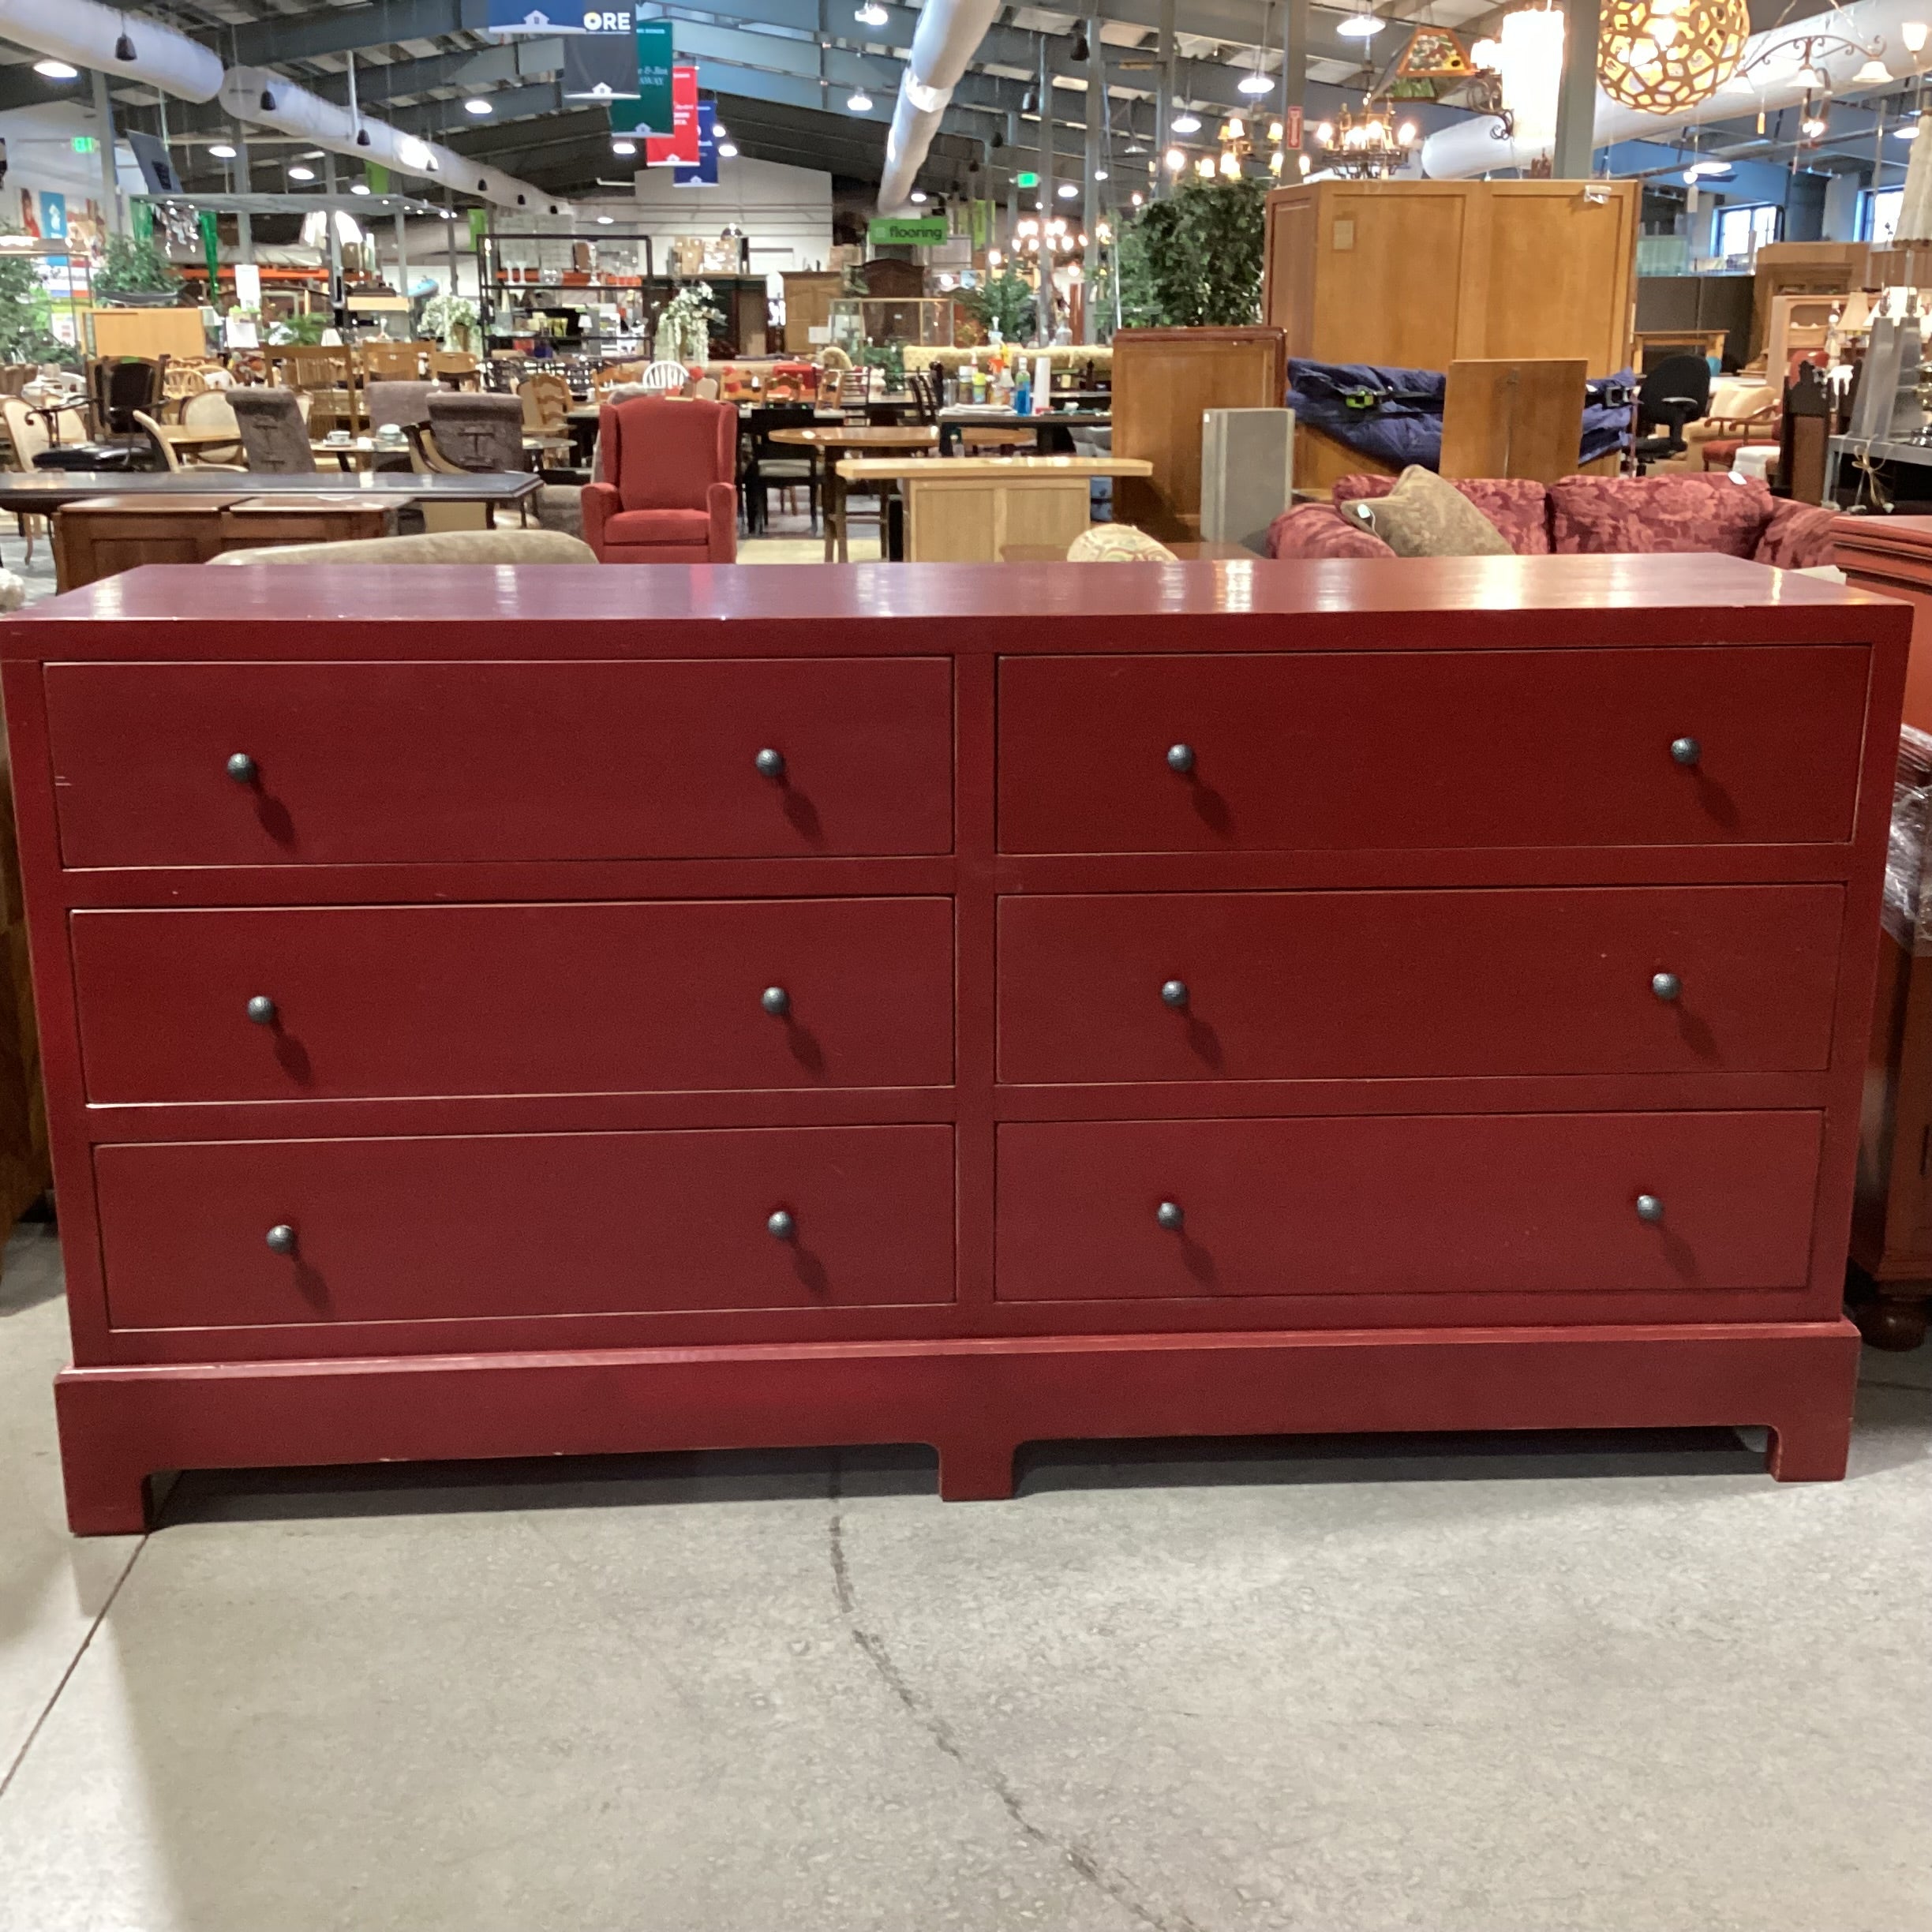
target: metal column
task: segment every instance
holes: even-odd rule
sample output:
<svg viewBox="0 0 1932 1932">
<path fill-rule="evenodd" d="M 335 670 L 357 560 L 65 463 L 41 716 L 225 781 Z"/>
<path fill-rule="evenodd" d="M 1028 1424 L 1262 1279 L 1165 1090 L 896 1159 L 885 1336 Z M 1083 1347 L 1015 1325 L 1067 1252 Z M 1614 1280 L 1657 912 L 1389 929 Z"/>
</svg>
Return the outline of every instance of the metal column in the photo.
<svg viewBox="0 0 1932 1932">
<path fill-rule="evenodd" d="M 107 76 L 97 69 L 92 73 L 93 103 L 99 131 L 99 160 L 102 187 L 103 219 L 110 234 L 124 231 L 115 158 L 116 132 Z"/>
<path fill-rule="evenodd" d="M 1593 174 L 1595 114 L 1599 29 L 1599 0 L 1567 0 L 1565 41 L 1552 169 L 1553 177 L 1560 179 L 1587 179 Z"/>
<path fill-rule="evenodd" d="M 1307 69 L 1310 18 L 1310 0 L 1286 0 L 1281 95 L 1285 140 L 1290 121 L 1296 118 L 1296 110 L 1305 113 L 1306 103 Z M 1298 163 L 1285 157 L 1282 182 L 1290 183 L 1299 178 Z"/>
<path fill-rule="evenodd" d="M 1038 72 L 1039 213 L 1041 227 L 1039 279 L 1036 293 L 1037 331 L 1042 344 L 1050 343 L 1054 332 L 1053 266 L 1055 253 L 1046 227 L 1053 218 L 1057 199 L 1054 168 L 1054 121 L 1046 38 L 1041 36 Z"/>
<path fill-rule="evenodd" d="M 1160 0 L 1156 56 L 1159 73 L 1156 102 L 1155 144 L 1155 159 L 1151 193 L 1157 197 L 1165 193 L 1174 183 L 1166 169 L 1166 157 L 1172 141 L 1170 125 L 1177 78 L 1175 28 L 1175 0 Z"/>
<path fill-rule="evenodd" d="M 250 163 L 245 134 L 238 124 L 233 137 L 237 154 L 233 166 L 234 182 L 238 193 L 245 195 L 252 193 Z M 255 258 L 251 215 L 245 212 L 237 215 L 237 262 L 254 263 Z"/>
<path fill-rule="evenodd" d="M 1089 53 L 1085 113 L 1084 224 L 1088 245 L 1083 258 L 1082 343 L 1091 345 L 1099 341 L 1099 315 L 1094 296 L 1094 284 L 1087 264 L 1099 261 L 1099 231 L 1102 214 L 1100 185 L 1096 176 L 1103 163 L 1102 129 L 1106 109 L 1106 65 L 1101 39 L 1101 17 L 1097 11 L 1091 13 L 1086 23 Z"/>
<path fill-rule="evenodd" d="M 339 328 L 346 316 L 335 159 L 332 152 L 324 156 L 328 254 L 330 269 L 330 320 Z"/>
<path fill-rule="evenodd" d="M 1009 110 L 1005 117 L 1005 152 L 1008 156 L 1007 215 L 1008 223 L 1003 251 L 1010 258 L 1017 249 L 1017 228 L 1020 218 L 1020 193 L 1017 178 L 1019 169 L 1020 116 Z"/>
</svg>

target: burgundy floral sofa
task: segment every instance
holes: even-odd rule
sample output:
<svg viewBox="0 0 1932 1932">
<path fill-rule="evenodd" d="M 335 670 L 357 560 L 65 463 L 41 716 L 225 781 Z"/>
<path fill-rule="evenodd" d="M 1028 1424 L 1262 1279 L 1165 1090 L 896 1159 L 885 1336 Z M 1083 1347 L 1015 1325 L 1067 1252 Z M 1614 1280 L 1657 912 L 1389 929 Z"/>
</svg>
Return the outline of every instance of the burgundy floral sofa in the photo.
<svg viewBox="0 0 1932 1932">
<path fill-rule="evenodd" d="M 1457 479 L 1455 487 L 1494 522 L 1518 555 L 1715 552 L 1795 569 L 1832 562 L 1833 510 L 1774 497 L 1762 480 L 1735 478 L 1726 474 L 1672 473 L 1642 477 L 1576 474 L 1547 485 L 1522 479 Z M 1275 558 L 1391 557 L 1396 554 L 1373 533 L 1343 516 L 1337 506 L 1357 499 L 1383 496 L 1395 485 L 1392 475 L 1358 475 L 1341 478 L 1332 486 L 1332 503 L 1297 504 L 1275 519 L 1267 534 L 1267 553 Z"/>
</svg>

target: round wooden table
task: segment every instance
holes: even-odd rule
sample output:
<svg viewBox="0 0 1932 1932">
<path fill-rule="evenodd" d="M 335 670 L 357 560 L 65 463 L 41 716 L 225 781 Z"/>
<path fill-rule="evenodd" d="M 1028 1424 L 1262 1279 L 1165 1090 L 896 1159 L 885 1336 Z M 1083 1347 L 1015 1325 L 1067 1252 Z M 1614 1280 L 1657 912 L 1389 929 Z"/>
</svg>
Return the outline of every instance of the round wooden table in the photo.
<svg viewBox="0 0 1932 1932">
<path fill-rule="evenodd" d="M 829 459 L 823 464 L 823 493 L 825 560 L 848 560 L 845 488 L 835 459 L 840 451 L 936 451 L 940 432 L 932 425 L 878 426 L 829 423 L 809 428 L 779 429 L 769 432 L 771 442 L 826 451 Z M 884 507 L 881 500 L 882 549 L 884 535 Z"/>
</svg>

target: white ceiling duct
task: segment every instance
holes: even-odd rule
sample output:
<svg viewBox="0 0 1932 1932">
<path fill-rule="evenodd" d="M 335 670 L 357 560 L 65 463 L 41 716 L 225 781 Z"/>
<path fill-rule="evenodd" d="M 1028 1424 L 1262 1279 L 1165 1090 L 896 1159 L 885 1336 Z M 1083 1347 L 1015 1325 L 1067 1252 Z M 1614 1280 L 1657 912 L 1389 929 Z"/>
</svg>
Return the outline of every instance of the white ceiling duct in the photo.
<svg viewBox="0 0 1932 1932">
<path fill-rule="evenodd" d="M 1812 36 L 1840 42 L 1844 51 L 1817 51 L 1814 64 L 1828 74 L 1833 92 L 1852 92 L 1852 77 L 1867 57 L 1850 43 L 1878 47 L 1881 57 L 1901 79 L 1916 70 L 1919 60 L 1904 48 L 1901 31 L 1905 24 L 1932 18 L 1929 0 L 1855 0 L 1857 3 L 1791 21 L 1753 36 L 1747 44 L 1743 65 L 1749 66 L 1773 46 L 1784 48 Z M 1593 142 L 1598 148 L 1618 141 L 1643 139 L 1695 124 L 1738 118 L 1801 103 L 1810 89 L 1800 76 L 1800 63 L 1794 51 L 1789 59 L 1761 64 L 1735 79 L 1709 100 L 1672 114 L 1652 114 L 1623 106 L 1598 91 Z M 1431 178 L 1457 178 L 1528 166 L 1549 144 L 1495 139 L 1496 119 L 1484 114 L 1429 135 L 1421 149 L 1421 169 Z"/>
<path fill-rule="evenodd" d="M 177 98 L 199 103 L 213 99 L 223 84 L 223 65 L 218 55 L 186 36 L 140 14 L 125 13 L 92 0 L 0 0 L 0 36 L 27 48 L 115 78 L 136 79 Z"/>
<path fill-rule="evenodd" d="M 570 215 L 570 205 L 534 185 L 434 143 L 426 142 L 386 122 L 320 98 L 271 70 L 245 67 L 229 69 L 219 90 L 222 107 L 238 121 L 268 126 L 333 152 L 444 185 L 462 194 L 533 214 Z"/>
<path fill-rule="evenodd" d="M 889 133 L 878 202 L 881 212 L 892 214 L 908 205 L 919 166 L 923 163 L 953 92 L 1000 9 L 1001 0 L 927 0 L 919 17 Z"/>
</svg>

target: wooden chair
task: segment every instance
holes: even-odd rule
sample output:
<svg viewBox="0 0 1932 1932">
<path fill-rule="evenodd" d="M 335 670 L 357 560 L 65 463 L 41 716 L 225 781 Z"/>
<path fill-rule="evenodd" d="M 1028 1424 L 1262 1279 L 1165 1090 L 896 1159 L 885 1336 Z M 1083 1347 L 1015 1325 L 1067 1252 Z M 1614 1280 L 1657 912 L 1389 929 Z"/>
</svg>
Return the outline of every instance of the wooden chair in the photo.
<svg viewBox="0 0 1932 1932">
<path fill-rule="evenodd" d="M 691 380 L 689 370 L 683 363 L 668 360 L 654 361 L 644 369 L 635 380 L 642 389 L 649 393 L 661 395 L 677 395 L 682 393 Z"/>
<path fill-rule="evenodd" d="M 268 352 L 271 382 L 310 397 L 310 424 L 320 434 L 339 427 L 357 434 L 367 427 L 361 395 L 361 386 L 351 351 L 346 348 L 290 346 Z"/>
<path fill-rule="evenodd" d="M 6 430 L 7 447 L 5 455 L 6 466 L 17 472 L 32 474 L 36 455 L 51 446 L 51 436 L 43 421 L 18 395 L 0 394 L 0 424 Z M 51 529 L 51 519 L 28 513 L 16 513 L 16 524 L 25 545 L 26 561 L 32 563 L 36 525 Z"/>
<path fill-rule="evenodd" d="M 244 471 L 245 465 L 198 460 L 185 464 L 169 436 L 167 427 L 145 412 L 134 411 L 133 421 L 147 436 L 169 473 L 179 474 L 191 470 Z"/>
<path fill-rule="evenodd" d="M 424 358 L 432 352 L 432 344 L 419 342 L 400 343 L 369 343 L 361 345 L 358 351 L 365 384 L 370 380 L 415 380 L 421 378 Z"/>
<path fill-rule="evenodd" d="M 430 377 L 458 388 L 472 388 L 480 386 L 479 364 L 474 354 L 432 349 L 429 357 Z"/>
<path fill-rule="evenodd" d="M 529 376 L 516 391 L 522 402 L 525 424 L 530 434 L 560 436 L 567 432 L 567 416 L 572 402 L 569 387 L 562 377 L 545 373 Z"/>
</svg>

